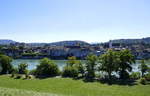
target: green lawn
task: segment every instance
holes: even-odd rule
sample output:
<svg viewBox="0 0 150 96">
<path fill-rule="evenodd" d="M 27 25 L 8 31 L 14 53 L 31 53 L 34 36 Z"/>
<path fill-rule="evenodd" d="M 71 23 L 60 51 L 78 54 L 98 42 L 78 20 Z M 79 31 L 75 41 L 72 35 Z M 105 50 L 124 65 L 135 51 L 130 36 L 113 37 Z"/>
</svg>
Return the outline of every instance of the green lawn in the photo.
<svg viewBox="0 0 150 96">
<path fill-rule="evenodd" d="M 5 88 L 0 87 L 0 96 L 57 96 L 59 95 L 49 93 L 37 92 L 25 90 L 19 89 Z M 61 94 L 61 96 L 62 96 L 62 95 Z"/>
<path fill-rule="evenodd" d="M 15 79 L 8 77 L 10 76 L 2 75 L 4 76 L 0 76 L 0 96 L 149 96 L 150 92 L 150 85 L 139 85 L 141 84 L 131 86 L 125 85 L 112 85 L 102 84 L 97 82 L 91 83 L 86 83 L 81 80 L 74 80 L 67 78 L 54 78 L 40 79 L 42 80 L 37 79 L 29 80 Z M 22 95 L 22 94 L 26 94 L 27 95 Z"/>
</svg>

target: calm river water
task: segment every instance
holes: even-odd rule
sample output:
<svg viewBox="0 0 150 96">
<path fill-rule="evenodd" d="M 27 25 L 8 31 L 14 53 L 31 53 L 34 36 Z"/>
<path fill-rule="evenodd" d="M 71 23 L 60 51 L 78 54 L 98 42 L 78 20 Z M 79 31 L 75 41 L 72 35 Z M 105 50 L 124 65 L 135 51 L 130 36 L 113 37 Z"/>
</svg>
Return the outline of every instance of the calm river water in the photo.
<svg viewBox="0 0 150 96">
<path fill-rule="evenodd" d="M 28 65 L 28 69 L 30 70 L 35 69 L 37 64 L 39 64 L 40 59 L 39 61 L 39 59 L 16 59 L 14 60 L 13 60 L 12 64 L 16 67 L 21 63 L 27 63 Z M 66 61 L 68 60 L 54 60 L 54 61 L 58 66 L 60 69 L 61 71 L 63 68 L 66 64 Z M 138 71 L 138 67 L 140 63 L 140 61 L 136 61 L 136 64 L 133 64 L 133 70 L 134 72 Z M 146 63 L 150 65 L 150 61 L 146 61 Z"/>
</svg>

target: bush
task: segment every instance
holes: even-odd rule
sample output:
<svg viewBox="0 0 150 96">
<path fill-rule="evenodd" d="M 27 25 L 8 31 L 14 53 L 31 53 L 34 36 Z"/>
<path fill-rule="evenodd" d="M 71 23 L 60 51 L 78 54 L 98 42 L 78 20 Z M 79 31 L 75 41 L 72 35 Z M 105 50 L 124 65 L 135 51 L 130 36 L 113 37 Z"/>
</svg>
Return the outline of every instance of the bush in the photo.
<svg viewBox="0 0 150 96">
<path fill-rule="evenodd" d="M 36 75 L 36 69 L 32 69 L 34 70 L 30 70 L 29 73 L 31 75 Z"/>
<path fill-rule="evenodd" d="M 18 67 L 19 74 L 27 74 L 28 71 L 27 70 L 28 64 L 22 63 L 23 64 L 19 64 Z"/>
<path fill-rule="evenodd" d="M 120 78 L 120 79 L 125 80 L 129 79 L 130 77 L 129 73 L 126 71 L 121 71 L 123 72 L 119 72 Z"/>
<path fill-rule="evenodd" d="M 15 74 L 18 74 L 18 69 L 16 68 L 12 68 L 11 72 L 11 76 L 12 78 L 15 77 Z"/>
<path fill-rule="evenodd" d="M 44 76 L 48 77 L 46 76 L 51 77 L 60 75 L 59 74 L 59 70 L 57 65 L 51 60 L 47 58 L 45 58 L 41 60 L 39 65 L 37 65 L 36 71 L 35 71 L 37 76 L 41 76 L 44 77 L 42 76 L 46 77 Z"/>
<path fill-rule="evenodd" d="M 32 75 L 26 74 L 25 77 L 25 79 L 32 79 Z"/>
<path fill-rule="evenodd" d="M 12 78 L 16 76 L 15 75 L 13 72 L 11 75 Z"/>
<path fill-rule="evenodd" d="M 150 73 L 149 73 L 144 76 L 147 81 L 150 81 Z"/>
<path fill-rule="evenodd" d="M 145 78 L 141 78 L 140 81 L 141 84 L 146 85 L 146 79 Z"/>
<path fill-rule="evenodd" d="M 73 65 L 73 67 L 74 67 L 78 70 L 78 74 L 81 75 L 78 77 L 84 77 L 85 72 L 85 68 L 83 64 L 79 61 L 79 62 Z"/>
<path fill-rule="evenodd" d="M 15 78 L 16 79 L 21 79 L 22 77 L 22 75 L 18 74 L 17 74 Z"/>
<path fill-rule="evenodd" d="M 140 72 L 133 72 L 130 74 L 130 78 L 133 79 L 139 79 L 140 77 Z"/>
<path fill-rule="evenodd" d="M 74 78 L 78 76 L 78 69 L 75 67 L 71 66 L 68 66 L 64 67 L 64 69 L 62 73 L 62 76 L 65 77 L 73 77 Z"/>
</svg>

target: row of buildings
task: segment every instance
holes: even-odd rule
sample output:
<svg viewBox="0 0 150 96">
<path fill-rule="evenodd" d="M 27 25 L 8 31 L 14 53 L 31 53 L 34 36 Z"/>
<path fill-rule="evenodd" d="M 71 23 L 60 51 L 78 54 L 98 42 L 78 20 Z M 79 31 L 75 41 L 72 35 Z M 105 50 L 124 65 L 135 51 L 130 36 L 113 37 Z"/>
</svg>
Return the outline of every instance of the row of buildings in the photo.
<svg viewBox="0 0 150 96">
<path fill-rule="evenodd" d="M 78 44 L 60 45 L 55 45 L 37 46 L 32 46 L 25 44 L 15 44 L 7 46 L 5 46 L 1 47 L 0 51 L 5 54 L 14 58 L 29 59 L 37 59 L 45 57 L 48 57 L 52 59 L 66 59 L 70 56 L 75 56 L 79 59 L 84 59 L 87 55 L 91 53 L 96 55 L 100 55 L 104 53 L 109 49 L 120 50 L 127 49 L 131 50 L 131 51 L 135 56 L 138 59 L 146 58 L 150 58 L 150 48 L 145 48 L 145 46 L 139 45 L 121 46 L 121 44 L 114 44 L 110 41 L 109 43 L 105 44 L 96 44 L 90 45 L 86 44 L 82 45 Z"/>
</svg>

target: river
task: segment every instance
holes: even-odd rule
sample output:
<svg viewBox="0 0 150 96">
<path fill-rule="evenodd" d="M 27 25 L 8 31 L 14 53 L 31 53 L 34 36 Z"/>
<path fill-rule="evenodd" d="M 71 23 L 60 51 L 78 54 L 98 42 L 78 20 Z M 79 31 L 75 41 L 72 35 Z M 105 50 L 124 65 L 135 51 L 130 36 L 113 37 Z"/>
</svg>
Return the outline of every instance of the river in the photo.
<svg viewBox="0 0 150 96">
<path fill-rule="evenodd" d="M 28 69 L 31 70 L 36 68 L 36 65 L 38 65 L 40 60 L 38 59 L 16 59 L 12 61 L 13 66 L 16 67 L 21 63 L 27 63 L 28 65 Z M 61 71 L 66 64 L 67 60 L 54 60 L 54 61 L 58 66 Z M 135 64 L 131 65 L 133 66 L 133 71 L 135 72 L 139 71 L 138 67 L 140 63 L 140 62 L 138 59 Z M 150 65 L 150 60 L 148 61 L 145 62 L 145 63 Z"/>
</svg>

